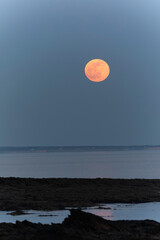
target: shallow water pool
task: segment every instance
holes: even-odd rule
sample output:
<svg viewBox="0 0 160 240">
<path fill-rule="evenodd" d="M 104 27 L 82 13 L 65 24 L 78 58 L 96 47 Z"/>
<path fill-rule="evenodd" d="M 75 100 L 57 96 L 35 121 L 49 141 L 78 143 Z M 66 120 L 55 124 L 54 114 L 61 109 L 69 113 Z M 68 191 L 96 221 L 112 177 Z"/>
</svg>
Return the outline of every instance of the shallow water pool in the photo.
<svg viewBox="0 0 160 240">
<path fill-rule="evenodd" d="M 160 222 L 160 202 L 151 202 L 151 203 L 129 204 L 118 203 L 116 204 L 103 204 L 96 206 L 82 209 L 83 211 L 91 213 L 99 216 L 105 219 L 110 220 L 143 220 L 147 219 L 154 220 L 158 222 Z M 15 223 L 18 219 L 18 221 L 22 221 L 27 220 L 31 222 L 37 223 L 39 222 L 43 224 L 60 223 L 62 223 L 66 217 L 70 214 L 69 210 L 70 208 L 65 209 L 67 210 L 49 211 L 38 211 L 32 210 L 24 211 L 25 214 L 23 215 L 14 216 L 10 215 L 11 211 L 0 211 L 0 222 L 8 222 Z"/>
</svg>

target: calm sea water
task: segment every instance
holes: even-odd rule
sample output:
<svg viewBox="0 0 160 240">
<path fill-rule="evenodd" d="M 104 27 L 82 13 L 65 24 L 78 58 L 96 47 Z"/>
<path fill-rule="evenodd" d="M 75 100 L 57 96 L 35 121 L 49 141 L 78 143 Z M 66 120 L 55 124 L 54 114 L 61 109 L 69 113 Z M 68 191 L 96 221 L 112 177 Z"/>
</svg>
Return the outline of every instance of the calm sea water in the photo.
<svg viewBox="0 0 160 240">
<path fill-rule="evenodd" d="M 101 217 L 108 220 L 143 220 L 147 219 L 154 220 L 160 222 L 160 203 L 159 202 L 155 203 L 151 203 L 129 204 L 102 204 L 100 209 L 99 206 L 91 207 L 84 209 L 83 210 L 83 211 L 91 213 Z M 27 211 L 23 211 L 28 214 L 26 215 L 14 216 L 10 215 L 10 212 L 2 211 L 0 211 L 0 223 L 3 222 L 10 222 L 15 223 L 18 219 L 18 221 L 22 221 L 27 220 L 36 223 L 40 222 L 41 223 L 45 224 L 58 223 L 62 223 L 65 218 L 70 214 L 69 210 L 47 211 L 41 211 L 29 210 Z"/>
<path fill-rule="evenodd" d="M 160 150 L 137 150 L 132 151 L 111 151 L 79 152 L 59 152 L 29 153 L 0 153 L 0 177 L 35 177 L 33 178 L 52 177 L 85 178 L 95 178 L 99 177 L 104 178 L 152 178 L 156 179 L 160 178 Z"/>
</svg>

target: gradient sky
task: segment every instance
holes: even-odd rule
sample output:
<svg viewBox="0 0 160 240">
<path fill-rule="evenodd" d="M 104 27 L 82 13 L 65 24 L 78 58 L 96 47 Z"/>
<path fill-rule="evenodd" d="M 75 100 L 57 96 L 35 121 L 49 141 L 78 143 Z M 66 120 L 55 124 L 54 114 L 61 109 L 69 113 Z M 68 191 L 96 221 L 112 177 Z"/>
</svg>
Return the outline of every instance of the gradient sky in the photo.
<svg viewBox="0 0 160 240">
<path fill-rule="evenodd" d="M 0 0 L 0 146 L 65 145 L 125 145 L 160 144 L 160 30 L 159 26 L 160 20 L 160 0 L 154 0 L 50 0 Z M 110 76 L 104 81 L 100 83 L 93 83 L 84 76 L 84 68 L 86 63 L 93 58 L 101 58 L 109 63 L 111 71 Z"/>
</svg>

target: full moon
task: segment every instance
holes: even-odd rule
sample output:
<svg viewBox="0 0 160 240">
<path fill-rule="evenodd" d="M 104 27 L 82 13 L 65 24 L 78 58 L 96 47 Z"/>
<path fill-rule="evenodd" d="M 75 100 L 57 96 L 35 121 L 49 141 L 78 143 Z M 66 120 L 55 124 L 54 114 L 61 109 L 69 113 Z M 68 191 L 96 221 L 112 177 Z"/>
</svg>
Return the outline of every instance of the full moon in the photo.
<svg viewBox="0 0 160 240">
<path fill-rule="evenodd" d="M 99 82 L 103 81 L 109 76 L 110 70 L 109 66 L 104 60 L 98 59 L 94 59 L 90 61 L 86 64 L 85 69 L 85 74 L 88 79 L 95 82 Z"/>
</svg>

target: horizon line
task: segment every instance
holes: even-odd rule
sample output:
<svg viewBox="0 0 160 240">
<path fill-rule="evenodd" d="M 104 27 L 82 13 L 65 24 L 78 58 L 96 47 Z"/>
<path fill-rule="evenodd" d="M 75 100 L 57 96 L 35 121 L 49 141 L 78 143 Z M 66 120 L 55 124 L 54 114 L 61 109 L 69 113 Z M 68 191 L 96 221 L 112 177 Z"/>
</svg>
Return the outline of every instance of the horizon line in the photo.
<svg viewBox="0 0 160 240">
<path fill-rule="evenodd" d="M 160 143 L 159 145 L 157 144 L 142 144 L 138 145 L 134 144 L 135 145 L 32 145 L 16 146 L 0 146 L 0 148 L 36 148 L 40 147 L 47 148 L 67 148 L 74 147 L 76 148 L 85 147 L 83 148 L 88 147 L 160 147 Z"/>
</svg>

